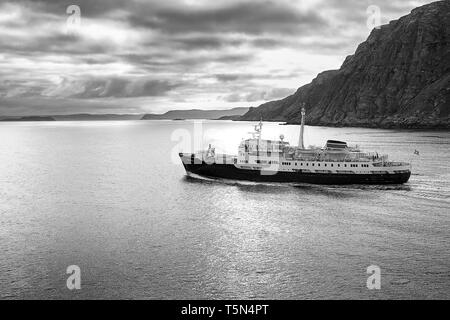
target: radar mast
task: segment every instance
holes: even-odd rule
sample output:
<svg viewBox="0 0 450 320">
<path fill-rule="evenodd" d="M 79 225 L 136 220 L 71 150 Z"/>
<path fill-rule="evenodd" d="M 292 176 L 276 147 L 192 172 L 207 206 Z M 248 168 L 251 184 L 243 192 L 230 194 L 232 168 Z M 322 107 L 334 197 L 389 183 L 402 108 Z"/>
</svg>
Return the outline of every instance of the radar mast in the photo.
<svg viewBox="0 0 450 320">
<path fill-rule="evenodd" d="M 304 132 L 305 114 L 306 114 L 305 107 L 304 108 L 305 104 L 306 103 L 302 103 L 301 106 L 302 106 L 301 111 L 301 123 L 299 141 L 299 148 L 301 149 L 305 149 L 304 146 L 304 138 L 303 140 Z"/>
</svg>

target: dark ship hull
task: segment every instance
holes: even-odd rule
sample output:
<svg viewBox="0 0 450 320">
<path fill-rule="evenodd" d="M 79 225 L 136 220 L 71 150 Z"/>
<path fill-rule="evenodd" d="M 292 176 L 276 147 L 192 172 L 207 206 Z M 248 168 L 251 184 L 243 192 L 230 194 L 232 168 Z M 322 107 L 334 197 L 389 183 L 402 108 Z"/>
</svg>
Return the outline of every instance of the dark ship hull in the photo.
<svg viewBox="0 0 450 320">
<path fill-rule="evenodd" d="M 303 172 L 299 170 L 295 172 L 277 171 L 267 171 L 243 169 L 237 167 L 233 164 L 219 164 L 215 163 L 209 164 L 189 154 L 180 154 L 185 170 L 190 173 L 210 178 L 214 178 L 260 182 L 295 183 L 302 183 L 328 185 L 371 184 L 405 184 L 409 179 L 412 172 L 403 170 L 393 173 L 354 174 L 342 173 L 325 173 Z"/>
</svg>

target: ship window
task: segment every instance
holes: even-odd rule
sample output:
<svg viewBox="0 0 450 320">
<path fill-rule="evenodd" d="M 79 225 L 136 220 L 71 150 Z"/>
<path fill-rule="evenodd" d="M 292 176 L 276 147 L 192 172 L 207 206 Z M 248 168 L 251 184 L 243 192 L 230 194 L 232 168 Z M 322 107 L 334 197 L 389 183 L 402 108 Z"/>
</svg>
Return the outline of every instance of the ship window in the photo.
<svg viewBox="0 0 450 320">
<path fill-rule="evenodd" d="M 334 167 L 333 163 L 332 165 L 331 163 L 331 167 Z"/>
<path fill-rule="evenodd" d="M 325 167 L 327 167 L 327 164 L 325 164 Z"/>
<path fill-rule="evenodd" d="M 320 164 L 317 165 L 320 167 Z"/>
<path fill-rule="evenodd" d="M 312 163 L 312 167 L 313 166 L 316 164 Z"/>
<path fill-rule="evenodd" d="M 346 167 L 347 167 L 347 164 L 343 165 Z"/>
</svg>

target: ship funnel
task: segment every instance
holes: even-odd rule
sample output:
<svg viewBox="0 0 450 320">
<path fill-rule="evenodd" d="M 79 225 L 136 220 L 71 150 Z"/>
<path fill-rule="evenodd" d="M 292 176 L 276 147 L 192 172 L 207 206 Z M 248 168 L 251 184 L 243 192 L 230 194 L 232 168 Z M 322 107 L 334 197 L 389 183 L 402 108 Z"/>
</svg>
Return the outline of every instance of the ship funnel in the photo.
<svg viewBox="0 0 450 320">
<path fill-rule="evenodd" d="M 299 144 L 299 148 L 304 149 L 304 143 L 303 138 L 304 134 L 304 130 L 305 116 L 306 112 L 304 106 L 305 105 L 303 102 L 301 112 L 301 125 L 300 129 Z"/>
</svg>

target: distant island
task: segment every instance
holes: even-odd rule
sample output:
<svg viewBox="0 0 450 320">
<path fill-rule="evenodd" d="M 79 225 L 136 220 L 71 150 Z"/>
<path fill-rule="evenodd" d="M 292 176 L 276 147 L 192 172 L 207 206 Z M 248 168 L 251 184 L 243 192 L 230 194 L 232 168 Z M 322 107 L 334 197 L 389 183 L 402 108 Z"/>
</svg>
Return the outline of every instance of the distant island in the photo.
<svg viewBox="0 0 450 320">
<path fill-rule="evenodd" d="M 131 120 L 139 120 L 142 115 L 140 114 L 94 114 L 83 113 L 79 114 L 61 115 L 52 116 L 58 121 L 100 121 L 104 120 L 108 121 Z"/>
<path fill-rule="evenodd" d="M 84 113 L 82 114 L 56 115 L 46 116 L 4 116 L 0 116 L 0 121 L 99 121 L 103 120 L 107 121 L 118 120 L 138 120 L 143 116 L 139 114 L 90 114 Z"/>
<path fill-rule="evenodd" d="M 438 1 L 415 9 L 408 15 L 373 30 L 367 40 L 358 46 L 355 54 L 347 57 L 340 69 L 322 72 L 310 83 L 299 88 L 296 93 L 281 100 L 268 102 L 256 108 L 250 108 L 249 112 L 238 119 L 244 121 L 258 121 L 261 117 L 266 121 L 276 121 L 298 124 L 301 118 L 300 111 L 302 104 L 307 110 L 306 124 L 322 126 L 372 127 L 379 128 L 450 129 L 450 1 Z"/>
<path fill-rule="evenodd" d="M 218 120 L 225 120 L 238 121 L 240 120 L 242 116 L 238 115 L 233 115 L 231 116 L 224 116 L 217 119 Z"/>
<path fill-rule="evenodd" d="M 22 117 L 11 117 L 0 119 L 0 121 L 56 121 L 55 118 L 54 118 L 50 116 L 26 116 Z"/>
<path fill-rule="evenodd" d="M 169 120 L 192 119 L 198 119 L 221 120 L 226 120 L 222 118 L 229 117 L 233 117 L 233 119 L 237 119 L 249 111 L 249 108 L 242 107 L 240 108 L 236 108 L 225 110 L 202 110 L 198 109 L 184 110 L 172 110 L 167 112 L 163 114 L 145 114 L 140 120 Z"/>
<path fill-rule="evenodd" d="M 0 116 L 0 121 L 80 121 L 109 121 L 132 120 L 172 120 L 179 121 L 191 119 L 227 120 L 237 120 L 249 110 L 249 108 L 232 108 L 234 109 L 222 110 L 202 110 L 198 109 L 186 110 L 172 110 L 162 114 L 93 114 L 84 113 L 78 114 L 37 116 L 33 115 L 29 116 Z"/>
</svg>

